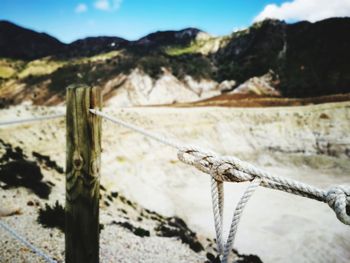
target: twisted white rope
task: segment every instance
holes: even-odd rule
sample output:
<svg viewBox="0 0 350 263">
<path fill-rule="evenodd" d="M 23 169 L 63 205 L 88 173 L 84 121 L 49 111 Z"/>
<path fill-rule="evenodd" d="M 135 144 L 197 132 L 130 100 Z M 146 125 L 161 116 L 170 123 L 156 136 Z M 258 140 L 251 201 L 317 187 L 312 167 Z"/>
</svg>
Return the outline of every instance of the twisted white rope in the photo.
<svg viewBox="0 0 350 263">
<path fill-rule="evenodd" d="M 268 188 L 280 190 L 306 197 L 327 203 L 334 211 L 338 219 L 345 224 L 350 225 L 350 186 L 336 186 L 332 187 L 328 190 L 323 190 L 310 185 L 286 178 L 272 175 L 246 162 L 240 160 L 234 157 L 223 157 L 216 155 L 211 152 L 205 152 L 193 147 L 186 147 L 178 152 L 178 158 L 183 162 L 194 166 L 201 171 L 209 174 L 215 178 L 218 181 L 238 182 L 253 181 L 256 177 L 261 179 L 261 185 Z"/>
<path fill-rule="evenodd" d="M 222 263 L 227 263 L 229 255 L 233 245 L 237 231 L 238 225 L 242 215 L 244 209 L 250 198 L 260 184 L 261 180 L 260 178 L 254 178 L 254 179 L 247 188 L 244 193 L 237 205 L 234 212 L 232 220 L 228 237 L 225 245 L 225 249 L 223 253 L 223 256 Z"/>
<path fill-rule="evenodd" d="M 216 241 L 219 255 L 220 254 L 222 254 L 224 250 L 223 235 L 223 225 L 224 195 L 223 182 L 217 181 L 212 177 L 211 180 L 211 187 L 212 205 L 214 218 L 214 222 L 216 235 Z"/>
<path fill-rule="evenodd" d="M 266 187 L 325 202 L 333 209 L 338 219 L 345 224 L 350 225 L 350 187 L 346 186 L 335 186 L 326 191 L 291 179 L 275 176 L 235 157 L 227 156 L 219 156 L 213 152 L 201 150 L 200 148 L 192 146 L 184 146 L 169 140 L 162 136 L 147 131 L 118 119 L 109 116 L 97 110 L 90 110 L 91 113 L 98 115 L 114 123 L 135 131 L 178 150 L 178 159 L 183 162 L 193 166 L 203 172 L 212 175 L 212 181 L 211 188 L 212 196 L 213 210 L 218 251 L 223 257 L 222 262 L 226 263 L 236 235 L 238 224 L 242 214 L 243 210 L 251 196 L 259 185 Z M 224 199 L 223 182 L 251 182 L 238 203 L 234 213 L 227 241 L 224 245 L 223 238 L 223 209 Z"/>
<path fill-rule="evenodd" d="M 63 113 L 60 113 L 58 114 L 50 115 L 46 116 L 42 116 L 30 118 L 25 119 L 15 120 L 0 122 L 0 126 L 2 126 L 16 124 L 24 123 L 33 122 L 52 119 L 63 117 L 67 114 Z"/>
<path fill-rule="evenodd" d="M 90 112 L 94 114 L 102 117 L 112 122 L 113 123 L 120 125 L 128 129 L 130 129 L 139 133 L 147 137 L 174 148 L 178 150 L 179 150 L 183 147 L 181 145 L 162 136 L 158 134 L 154 134 L 136 126 L 128 123 L 119 119 L 113 118 L 102 112 L 98 110 L 92 109 L 90 109 Z"/>
<path fill-rule="evenodd" d="M 0 221 L 0 227 L 1 227 L 5 230 L 13 237 L 30 249 L 39 256 L 43 258 L 46 262 L 53 263 L 57 263 L 57 261 L 53 260 L 51 257 L 46 254 L 41 250 L 33 245 L 29 242 L 23 237 L 13 229 L 2 221 L 1 219 Z"/>
</svg>

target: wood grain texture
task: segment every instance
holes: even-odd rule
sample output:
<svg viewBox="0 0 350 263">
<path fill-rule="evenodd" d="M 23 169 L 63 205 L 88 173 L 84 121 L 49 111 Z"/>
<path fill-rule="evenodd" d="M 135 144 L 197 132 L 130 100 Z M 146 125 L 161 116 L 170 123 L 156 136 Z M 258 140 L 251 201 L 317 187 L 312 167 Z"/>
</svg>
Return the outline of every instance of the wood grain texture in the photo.
<svg viewBox="0 0 350 263">
<path fill-rule="evenodd" d="M 65 238 L 66 258 L 66 263 L 86 263 L 99 262 L 99 201 L 101 150 L 101 118 L 90 113 L 88 109 L 97 109 L 101 110 L 102 103 L 100 90 L 83 85 L 72 85 L 67 88 L 66 143 L 66 220 Z"/>
</svg>

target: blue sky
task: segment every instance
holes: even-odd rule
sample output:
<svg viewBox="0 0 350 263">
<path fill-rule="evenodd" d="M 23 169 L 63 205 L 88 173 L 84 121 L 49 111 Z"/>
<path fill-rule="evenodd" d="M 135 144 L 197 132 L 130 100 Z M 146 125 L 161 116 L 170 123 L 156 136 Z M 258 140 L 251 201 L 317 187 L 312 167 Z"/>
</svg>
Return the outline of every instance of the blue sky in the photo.
<svg viewBox="0 0 350 263">
<path fill-rule="evenodd" d="M 339 16 L 350 16 L 350 6 L 347 10 L 348 0 L 265 0 L 0 0 L 0 20 L 8 20 L 37 31 L 49 33 L 64 42 L 70 42 L 82 37 L 103 35 L 118 36 L 131 40 L 137 39 L 151 32 L 159 30 L 181 29 L 187 27 L 196 27 L 214 35 L 221 35 L 228 34 L 236 29 L 248 26 L 258 18 L 273 17 L 294 21 L 303 19 L 314 20 L 321 19 L 316 15 L 332 9 L 327 3 L 341 2 L 345 7 Z M 336 16 L 338 11 L 333 11 L 328 16 Z M 320 2 L 323 2 L 323 7 L 318 11 Z M 309 6 L 313 1 L 316 7 Z M 334 9 L 339 10 L 339 4 Z M 299 10 L 304 7 L 304 12 Z"/>
</svg>

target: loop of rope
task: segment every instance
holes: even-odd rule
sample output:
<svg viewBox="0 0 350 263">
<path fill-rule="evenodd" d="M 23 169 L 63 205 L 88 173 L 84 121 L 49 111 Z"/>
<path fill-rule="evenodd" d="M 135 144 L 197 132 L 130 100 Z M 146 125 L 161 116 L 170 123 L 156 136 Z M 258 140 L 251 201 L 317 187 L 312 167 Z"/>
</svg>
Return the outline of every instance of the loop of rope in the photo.
<svg viewBox="0 0 350 263">
<path fill-rule="evenodd" d="M 345 224 L 350 225 L 350 188 L 347 188 L 343 186 L 336 186 L 329 189 L 326 196 L 326 201 L 330 207 L 334 210 L 336 214 L 338 219 Z"/>
<path fill-rule="evenodd" d="M 211 175 L 218 181 L 240 182 L 251 181 L 256 177 L 261 178 L 261 185 L 265 187 L 282 191 L 309 198 L 328 203 L 330 207 L 334 210 L 339 220 L 345 224 L 350 225 L 350 208 L 349 187 L 338 187 L 332 188 L 328 191 L 323 190 L 306 184 L 289 179 L 272 175 L 248 163 L 242 161 L 237 158 L 229 156 L 219 157 L 214 152 L 201 150 L 200 148 L 192 146 L 184 146 L 179 143 L 171 141 L 164 137 L 150 132 L 118 119 L 113 118 L 102 112 L 91 108 L 90 112 L 100 116 L 114 123 L 135 131 L 159 142 L 165 144 L 178 150 L 178 159 L 187 164 L 194 166 L 201 171 Z"/>
<path fill-rule="evenodd" d="M 217 181 L 212 176 L 211 183 L 212 202 L 216 235 L 216 239 L 218 250 L 218 254 L 223 256 L 221 263 L 227 263 L 235 238 L 237 232 L 238 224 L 242 215 L 245 206 L 254 192 L 261 183 L 261 178 L 255 178 L 250 184 L 245 191 L 241 198 L 236 207 L 233 215 L 229 233 L 226 243 L 223 242 L 223 217 L 224 197 L 223 182 Z"/>
<path fill-rule="evenodd" d="M 261 180 L 260 178 L 254 178 L 252 182 L 249 185 L 242 196 L 235 209 L 232 220 L 229 233 L 225 247 L 223 255 L 222 263 L 227 263 L 230 252 L 233 246 L 233 245 L 237 231 L 238 225 L 242 215 L 244 209 L 249 200 L 257 188 L 260 184 Z"/>
<path fill-rule="evenodd" d="M 350 187 L 342 186 L 336 186 L 327 191 L 290 179 L 272 175 L 267 172 L 255 167 L 250 164 L 233 157 L 222 157 L 212 153 L 213 152 L 205 152 L 193 147 L 185 147 L 177 153 L 179 160 L 187 164 L 192 165 L 201 171 L 211 175 L 217 181 L 239 182 L 252 181 L 256 178 L 260 178 L 262 186 L 306 197 L 327 203 L 333 210 L 340 221 L 345 224 L 350 225 Z"/>
</svg>

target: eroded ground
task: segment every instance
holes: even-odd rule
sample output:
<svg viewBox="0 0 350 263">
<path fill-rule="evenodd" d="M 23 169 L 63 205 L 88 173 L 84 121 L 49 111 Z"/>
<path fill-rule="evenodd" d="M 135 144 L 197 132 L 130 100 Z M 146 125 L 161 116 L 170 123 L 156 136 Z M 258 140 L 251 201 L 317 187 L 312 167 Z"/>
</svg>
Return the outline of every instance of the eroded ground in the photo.
<svg viewBox="0 0 350 263">
<path fill-rule="evenodd" d="M 225 155 L 235 155 L 277 175 L 286 176 L 324 188 L 334 184 L 349 184 L 350 160 L 350 102 L 342 102 L 300 107 L 268 108 L 207 108 L 166 108 L 158 107 L 113 109 L 105 108 L 109 114 L 180 141 L 211 149 Z M 108 192 L 117 192 L 144 208 L 158 213 L 165 217 L 177 216 L 184 219 L 188 226 L 197 233 L 198 241 L 206 240 L 207 237 L 214 238 L 214 231 L 211 207 L 209 177 L 178 161 L 175 150 L 108 122 L 103 123 L 102 183 Z M 241 253 L 258 255 L 264 262 L 346 262 L 350 259 L 350 228 L 339 222 L 330 208 L 325 204 L 295 196 L 266 189 L 258 189 L 245 210 L 238 232 L 235 247 Z M 65 139 L 64 120 L 53 120 L 44 122 L 0 128 L 0 138 L 14 147 L 19 147 L 30 153 L 34 151 L 48 157 L 59 166 L 64 167 L 65 157 Z M 242 184 L 225 184 L 227 208 L 225 218 L 225 225 L 229 224 L 233 209 L 246 185 Z M 40 115 L 48 112 L 48 108 L 36 108 L 29 106 L 18 106 L 1 111 L 0 115 L 2 120 L 34 114 Z M 62 200 L 64 191 L 63 177 L 61 185 L 51 192 L 52 200 Z M 184 245 L 188 252 L 182 251 L 188 260 L 192 252 L 188 244 L 178 243 Z M 117 202 L 111 202 L 116 211 L 120 208 Z M 62 108 L 50 108 L 50 112 L 62 110 Z M 204 253 L 199 260 L 208 260 Z M 114 242 L 113 247 L 119 247 L 118 242 Z M 111 225 L 121 227 L 120 223 Z M 45 178 L 51 178 L 48 173 Z"/>
</svg>

